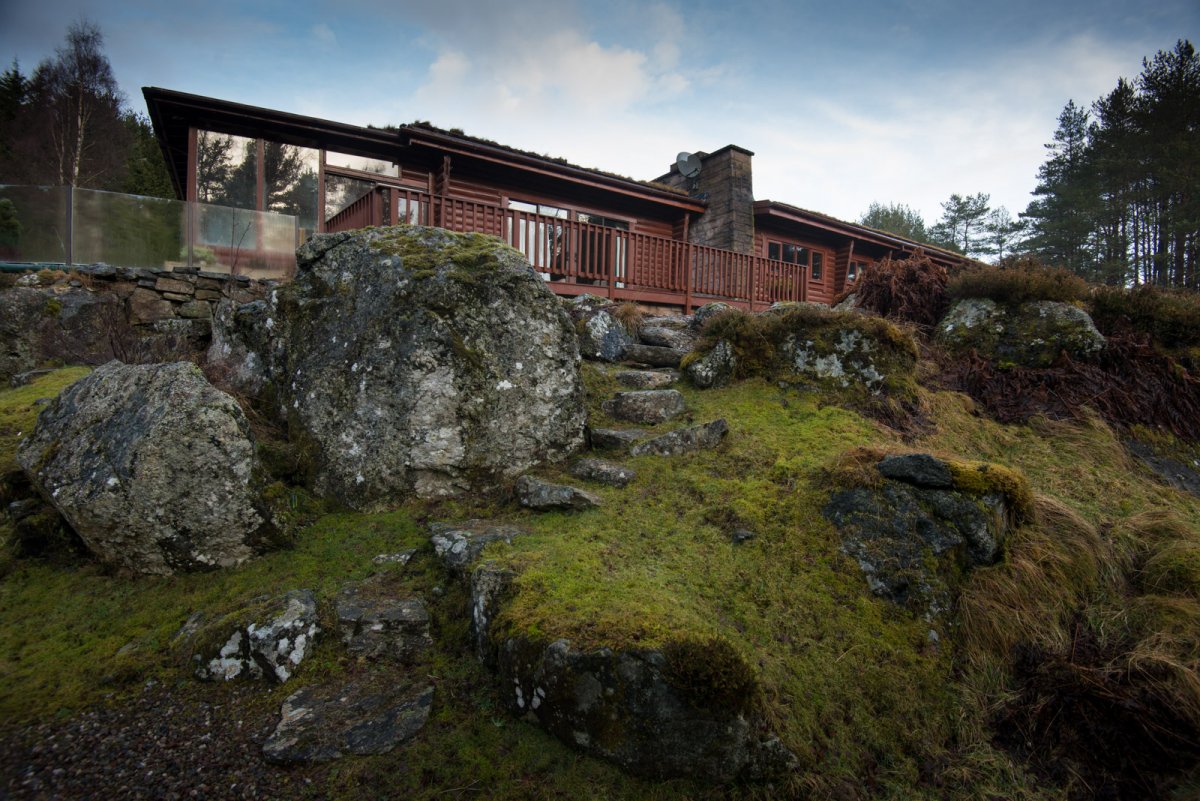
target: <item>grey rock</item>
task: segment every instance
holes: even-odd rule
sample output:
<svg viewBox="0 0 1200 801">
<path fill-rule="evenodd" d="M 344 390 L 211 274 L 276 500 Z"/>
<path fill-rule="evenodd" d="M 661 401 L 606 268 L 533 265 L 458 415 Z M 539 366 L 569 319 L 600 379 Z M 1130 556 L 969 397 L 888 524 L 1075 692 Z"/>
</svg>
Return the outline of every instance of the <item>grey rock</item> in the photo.
<svg viewBox="0 0 1200 801">
<path fill-rule="evenodd" d="M 13 375 L 9 381 L 10 387 L 17 388 L 27 385 L 37 378 L 38 378 L 54 371 L 50 367 L 45 369 L 37 369 L 27 371 Z"/>
<path fill-rule="evenodd" d="M 277 290 L 280 336 L 285 344 L 287 368 L 278 388 L 284 398 L 291 431 L 311 442 L 315 450 L 314 490 L 360 510 L 380 509 L 411 495 L 435 497 L 494 487 L 541 463 L 565 458 L 582 445 L 585 420 L 577 341 L 570 319 L 542 279 L 517 252 L 488 237 L 420 227 L 401 226 L 361 230 L 329 239 L 317 234 L 299 249 L 296 281 Z"/>
<path fill-rule="evenodd" d="M 207 354 L 210 372 L 220 376 L 222 384 L 227 388 L 252 397 L 259 397 L 265 386 L 281 378 L 282 343 L 273 335 L 277 326 L 277 312 L 269 298 L 240 304 L 226 298 L 219 302 L 213 315 L 211 341 Z"/>
<path fill-rule="evenodd" d="M 318 763 L 334 760 L 347 755 L 382 755 L 416 735 L 428 720 L 434 695 L 434 687 L 414 688 L 384 682 L 366 683 L 352 682 L 346 685 L 327 687 L 306 687 L 289 696 L 281 707 L 281 720 L 263 745 L 263 755 L 267 761 L 278 764 Z"/>
<path fill-rule="evenodd" d="M 681 328 L 672 326 L 667 326 L 657 321 L 653 324 L 643 324 L 638 333 L 638 337 L 643 345 L 662 347 L 686 352 L 692 349 L 696 341 L 697 336 L 696 332 L 685 327 Z"/>
<path fill-rule="evenodd" d="M 1033 368 L 1047 367 L 1053 364 L 1064 351 L 1073 358 L 1086 360 L 1094 357 L 1106 347 L 1106 341 L 1085 311 L 1071 304 L 1047 301 L 1028 302 L 1015 307 L 1002 306 L 989 299 L 963 299 L 954 304 L 938 326 L 937 339 L 944 346 L 953 351 L 975 350 L 982 356 L 1000 364 L 1012 364 Z"/>
<path fill-rule="evenodd" d="M 335 610 L 342 643 L 351 655 L 375 659 L 385 659 L 400 663 L 411 662 L 433 643 L 429 631 L 429 616 L 423 601 L 418 598 L 395 598 L 368 583 L 344 587 L 339 593 Z"/>
<path fill-rule="evenodd" d="M 615 373 L 615 380 L 624 386 L 634 389 L 658 389 L 668 387 L 678 380 L 678 373 L 673 370 L 624 370 Z"/>
<path fill-rule="evenodd" d="M 476 519 L 462 522 L 435 522 L 428 524 L 435 553 L 452 573 L 463 573 L 477 559 L 488 544 L 498 541 L 503 541 L 510 544 L 515 537 L 528 533 L 526 530 L 513 526 L 494 523 L 490 521 Z"/>
<path fill-rule="evenodd" d="M 702 389 L 723 386 L 729 383 L 736 373 L 737 361 L 732 345 L 727 340 L 720 340 L 709 352 L 688 364 L 684 371 L 693 385 Z"/>
<path fill-rule="evenodd" d="M 556 484 L 529 476 L 522 476 L 516 483 L 516 493 L 518 501 L 522 506 L 537 510 L 586 510 L 600 506 L 600 498 L 590 493 L 571 486 Z"/>
<path fill-rule="evenodd" d="M 1002 545 L 1010 527 L 1004 495 L 993 493 L 977 496 L 953 490 L 924 488 L 893 480 L 885 480 L 879 489 L 861 487 L 835 492 L 822 512 L 841 532 L 843 551 L 858 563 L 873 593 L 931 616 L 947 606 L 949 589 L 942 574 L 930 568 L 927 554 L 953 561 L 960 571 L 997 562 L 1002 553 Z M 947 575 L 956 576 L 958 570 L 949 570 Z"/>
<path fill-rule="evenodd" d="M 633 469 L 612 462 L 591 458 L 584 458 L 576 462 L 571 469 L 571 474 L 575 477 L 620 488 L 627 486 L 636 477 L 636 473 Z"/>
<path fill-rule="evenodd" d="M 937 489 L 949 489 L 953 487 L 953 476 L 949 467 L 946 463 L 928 454 L 907 454 L 886 457 L 877 464 L 877 470 L 885 477 L 923 487 Z"/>
<path fill-rule="evenodd" d="M 393 564 L 397 564 L 402 566 L 407 565 L 416 552 L 416 549 L 408 549 L 400 552 L 379 554 L 372 558 L 372 564 L 378 566 Z"/>
<path fill-rule="evenodd" d="M 642 424 L 657 424 L 674 418 L 686 411 L 683 396 L 675 389 L 619 392 L 612 398 L 603 402 L 602 407 L 606 414 L 619 419 Z"/>
<path fill-rule="evenodd" d="M 41 412 L 35 430 L 18 446 L 18 460 L 33 484 L 70 524 L 87 546 L 102 562 L 136 572 L 163 575 L 237 565 L 269 545 L 276 532 L 259 511 L 260 497 L 255 477 L 259 467 L 248 420 L 233 398 L 211 386 L 193 363 L 133 366 L 110 362 L 71 386 Z"/>
<path fill-rule="evenodd" d="M 624 351 L 624 361 L 644 364 L 654 367 L 661 367 L 678 368 L 683 357 L 687 355 L 689 350 L 638 344 L 631 344 Z"/>
<path fill-rule="evenodd" d="M 723 313 L 733 310 L 733 307 L 728 304 L 721 302 L 710 302 L 696 309 L 692 317 L 692 326 L 696 331 L 701 331 L 709 320 Z"/>
<path fill-rule="evenodd" d="M 510 639 L 497 644 L 493 650 L 510 711 L 535 722 L 560 739 L 592 755 L 615 762 L 630 773 L 655 780 L 683 777 L 716 783 L 730 782 L 740 778 L 763 778 L 788 772 L 796 761 L 772 736 L 761 733 L 766 727 L 749 709 L 750 690 L 714 698 L 672 681 L 670 660 L 660 650 L 577 650 L 567 639 L 546 643 Z M 694 654 L 710 654 L 697 648 Z"/>
<path fill-rule="evenodd" d="M 80 288 L 41 288 L 36 280 L 30 285 L 0 290 L 0 382 L 8 382 L 15 375 L 29 371 L 53 358 L 71 364 L 101 364 L 114 358 L 113 344 L 132 340 L 132 331 L 124 322 L 124 311 L 120 299 L 109 293 L 96 293 Z"/>
<path fill-rule="evenodd" d="M 661 456 L 676 456 L 717 447 L 729 430 L 727 422 L 722 418 L 706 424 L 676 430 L 634 445 L 629 451 L 632 456 L 654 455 Z"/>
<path fill-rule="evenodd" d="M 495 653 L 491 640 L 491 625 L 509 591 L 516 574 L 494 562 L 490 561 L 480 565 L 472 572 L 470 581 L 471 601 L 471 634 L 479 661 L 495 667 Z"/>
<path fill-rule="evenodd" d="M 888 373 L 878 358 L 886 349 L 872 337 L 855 328 L 844 328 L 827 338 L 793 334 L 788 336 L 782 344 L 781 351 L 789 367 L 797 373 L 825 381 L 844 388 L 861 384 L 869 391 L 877 394 L 882 391 Z M 915 357 L 908 360 L 915 363 Z"/>
<path fill-rule="evenodd" d="M 281 597 L 269 600 L 238 624 L 215 655 L 198 655 L 197 678 L 208 681 L 242 678 L 260 679 L 264 677 L 279 683 L 287 681 L 308 654 L 321 630 L 318 623 L 316 598 L 311 590 L 293 590 Z"/>
<path fill-rule="evenodd" d="M 845 297 L 842 301 L 833 306 L 833 310 L 839 312 L 856 312 L 860 310 L 861 303 L 857 293 L 851 293 Z"/>
<path fill-rule="evenodd" d="M 577 323 L 580 354 L 585 358 L 609 362 L 618 362 L 623 358 L 628 347 L 635 344 L 635 339 L 626 327 L 610 312 L 611 306 L 587 311 Z"/>
<path fill-rule="evenodd" d="M 738 528 L 733 530 L 731 537 L 733 544 L 740 545 L 757 538 L 757 534 L 750 530 L 743 528 Z"/>
<path fill-rule="evenodd" d="M 626 429 L 622 430 L 614 429 L 597 428 L 589 430 L 589 439 L 591 447 L 598 450 L 611 450 L 626 451 L 647 436 L 647 432 L 641 429 Z"/>
<path fill-rule="evenodd" d="M 1173 458 L 1157 454 L 1151 446 L 1135 440 L 1126 443 L 1129 451 L 1164 483 L 1182 492 L 1186 492 L 1200 497 L 1200 465 L 1195 462 L 1190 465 Z"/>
</svg>

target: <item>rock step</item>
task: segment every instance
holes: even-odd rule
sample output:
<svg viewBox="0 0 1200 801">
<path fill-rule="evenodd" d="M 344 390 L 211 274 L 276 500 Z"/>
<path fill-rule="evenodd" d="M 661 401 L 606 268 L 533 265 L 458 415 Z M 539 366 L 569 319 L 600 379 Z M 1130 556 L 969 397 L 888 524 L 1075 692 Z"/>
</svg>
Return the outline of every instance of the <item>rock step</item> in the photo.
<svg viewBox="0 0 1200 801">
<path fill-rule="evenodd" d="M 639 390 L 617 393 L 610 399 L 603 402 L 602 407 L 605 413 L 615 418 L 631 422 L 647 424 L 657 424 L 674 418 L 686 411 L 683 396 L 676 390 Z"/>
<path fill-rule="evenodd" d="M 620 488 L 627 486 L 636 476 L 636 472 L 632 469 L 616 463 L 592 458 L 585 458 L 577 461 L 572 467 L 570 472 L 575 477 Z"/>
<path fill-rule="evenodd" d="M 622 370 L 614 374 L 617 382 L 632 389 L 648 390 L 665 388 L 677 382 L 680 374 L 674 370 Z"/>
<path fill-rule="evenodd" d="M 593 450 L 605 450 L 626 451 L 633 446 L 648 436 L 648 432 L 640 428 L 624 429 L 593 428 L 589 430 L 589 440 Z"/>
</svg>

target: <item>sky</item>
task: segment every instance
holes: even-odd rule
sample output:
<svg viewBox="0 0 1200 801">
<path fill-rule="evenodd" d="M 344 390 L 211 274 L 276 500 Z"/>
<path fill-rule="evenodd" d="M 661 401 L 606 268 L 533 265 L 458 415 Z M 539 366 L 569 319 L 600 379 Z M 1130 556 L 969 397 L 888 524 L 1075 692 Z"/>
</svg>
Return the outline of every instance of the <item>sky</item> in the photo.
<svg viewBox="0 0 1200 801">
<path fill-rule="evenodd" d="M 85 17 L 100 27 L 116 78 L 134 110 L 145 111 L 141 87 L 154 86 L 355 124 L 400 124 L 417 120 L 639 179 L 652 179 L 666 172 L 680 151 L 713 151 L 731 142 L 754 152 L 754 195 L 856 221 L 872 202 L 908 204 L 934 224 L 950 194 L 986 193 L 1015 215 L 1027 207 L 1059 113 L 1070 99 L 1085 107 L 1141 71 L 1143 59 L 1186 38 L 1200 45 L 1200 0 L 1007 0 L 1000 2 L 937 0 L 787 0 L 663 2 L 552 0 L 368 0 L 251 2 L 247 0 L 0 0 L 0 60 L 16 59 L 26 74 L 62 44 L 68 23 Z"/>
</svg>

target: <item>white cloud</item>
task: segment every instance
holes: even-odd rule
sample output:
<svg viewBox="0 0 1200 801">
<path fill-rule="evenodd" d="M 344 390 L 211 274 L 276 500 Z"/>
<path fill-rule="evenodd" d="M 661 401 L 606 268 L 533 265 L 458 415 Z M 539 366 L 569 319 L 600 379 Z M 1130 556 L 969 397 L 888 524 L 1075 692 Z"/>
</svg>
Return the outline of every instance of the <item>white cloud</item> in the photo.
<svg viewBox="0 0 1200 801">
<path fill-rule="evenodd" d="M 335 32 L 328 24 L 321 22 L 312 26 L 311 33 L 318 44 L 324 47 L 332 47 L 337 45 L 337 38 Z"/>
</svg>

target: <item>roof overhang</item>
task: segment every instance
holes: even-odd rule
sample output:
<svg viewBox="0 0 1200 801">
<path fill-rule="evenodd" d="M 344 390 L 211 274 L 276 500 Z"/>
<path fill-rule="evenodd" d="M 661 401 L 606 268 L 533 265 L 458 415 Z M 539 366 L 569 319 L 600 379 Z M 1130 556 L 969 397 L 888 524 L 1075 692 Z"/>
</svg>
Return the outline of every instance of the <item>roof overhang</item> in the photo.
<svg viewBox="0 0 1200 801">
<path fill-rule="evenodd" d="M 187 177 L 188 130 L 193 127 L 233 135 L 264 138 L 303 147 L 320 148 L 396 160 L 404 146 L 501 166 L 514 171 L 636 199 L 646 203 L 699 214 L 706 210 L 706 203 L 683 194 L 595 170 L 591 170 L 423 126 L 403 126 L 394 130 L 368 128 L 154 87 L 144 87 L 143 94 L 177 194 L 184 197 Z"/>
<path fill-rule="evenodd" d="M 770 200 L 763 200 L 754 202 L 754 212 L 757 224 L 759 220 L 781 223 L 785 226 L 798 226 L 848 237 L 908 254 L 921 250 L 934 261 L 949 265 L 963 265 L 973 261 L 969 257 L 928 244 L 915 241 L 876 229 L 844 221 L 818 213 Z"/>
</svg>

